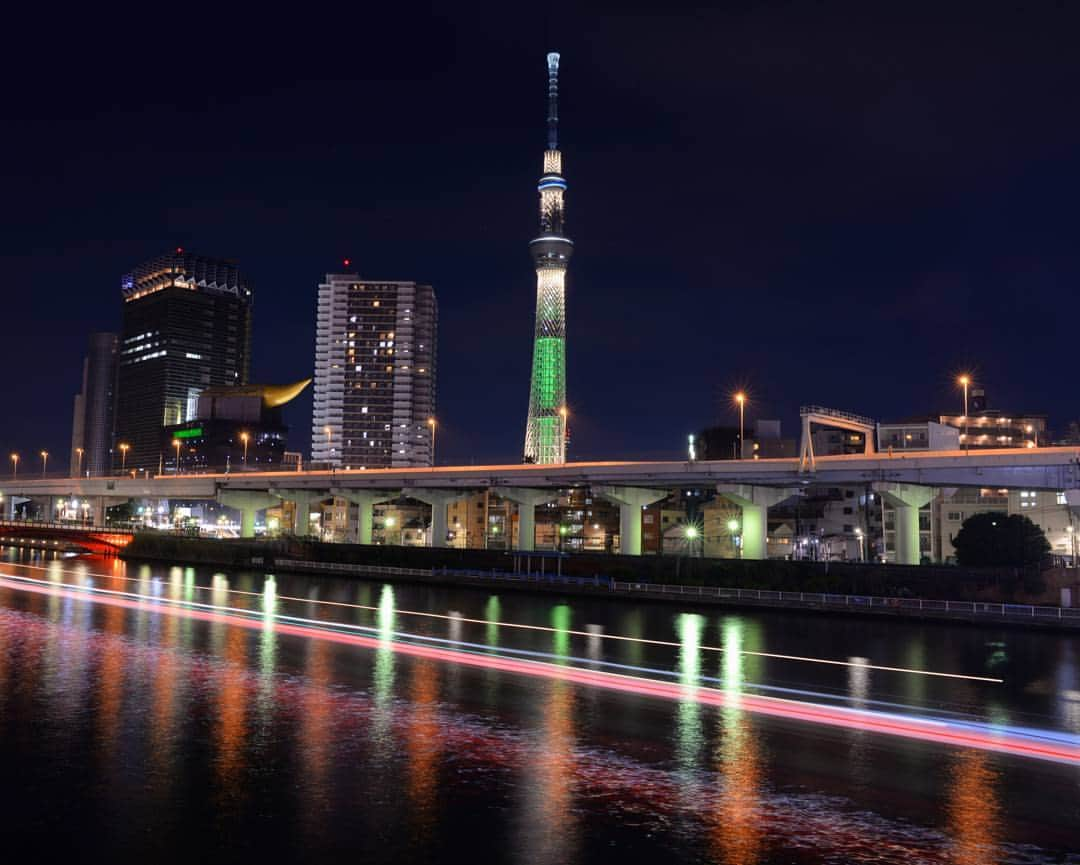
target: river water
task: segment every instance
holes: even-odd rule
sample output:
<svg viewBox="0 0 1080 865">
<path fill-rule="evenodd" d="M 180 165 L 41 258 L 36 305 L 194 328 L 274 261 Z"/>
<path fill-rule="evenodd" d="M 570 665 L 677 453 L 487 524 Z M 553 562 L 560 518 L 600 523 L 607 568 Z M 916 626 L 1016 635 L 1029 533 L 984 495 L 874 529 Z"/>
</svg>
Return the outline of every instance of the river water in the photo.
<svg viewBox="0 0 1080 865">
<path fill-rule="evenodd" d="M 1080 862 L 1080 637 L 1015 629 L 675 606 L 130 563 L 5 549 L 0 560 L 0 765 L 3 769 L 5 839 L 80 861 L 311 861 L 489 863 L 912 863 Z M 862 713 L 973 727 L 974 748 L 849 721 Z M 999 751 L 992 743 L 1010 731 L 1049 743 L 1078 759 L 1038 759 Z M 821 706 L 823 722 L 769 713 L 771 705 Z M 656 680 L 678 690 L 675 699 L 646 691 Z M 914 670 L 1000 680 L 925 675 Z"/>
</svg>

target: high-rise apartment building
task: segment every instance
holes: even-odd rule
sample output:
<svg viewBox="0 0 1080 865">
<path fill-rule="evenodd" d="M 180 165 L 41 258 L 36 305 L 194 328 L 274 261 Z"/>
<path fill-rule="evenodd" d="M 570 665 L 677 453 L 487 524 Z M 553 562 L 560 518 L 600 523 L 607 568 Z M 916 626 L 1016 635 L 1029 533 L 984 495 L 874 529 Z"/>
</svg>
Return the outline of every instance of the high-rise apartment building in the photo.
<svg viewBox="0 0 1080 865">
<path fill-rule="evenodd" d="M 412 282 L 363 280 L 356 274 L 329 274 L 319 287 L 312 431 L 312 460 L 346 468 L 382 468 L 432 465 L 436 385 L 437 303 L 433 287 Z"/>
<path fill-rule="evenodd" d="M 117 364 L 117 335 L 113 333 L 92 333 L 89 339 L 88 352 L 84 360 L 81 392 L 74 398 L 70 472 L 71 476 L 98 476 L 110 472 L 114 418 Z"/>
<path fill-rule="evenodd" d="M 118 379 L 113 467 L 155 472 L 170 455 L 162 453 L 162 427 L 183 422 L 196 416 L 199 393 L 209 387 L 247 384 L 249 374 L 253 288 L 232 261 L 195 255 L 179 249 L 141 264 L 122 279 L 123 322 L 118 351 Z"/>
</svg>

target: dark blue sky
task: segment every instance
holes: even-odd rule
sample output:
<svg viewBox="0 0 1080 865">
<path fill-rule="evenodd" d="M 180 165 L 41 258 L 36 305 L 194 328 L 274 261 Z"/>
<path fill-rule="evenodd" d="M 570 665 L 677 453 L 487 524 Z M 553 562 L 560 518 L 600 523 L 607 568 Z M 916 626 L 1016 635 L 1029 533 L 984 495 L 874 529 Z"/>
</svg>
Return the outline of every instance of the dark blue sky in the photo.
<svg viewBox="0 0 1080 865">
<path fill-rule="evenodd" d="M 171 18 L 19 13 L 6 26 L 4 131 L 0 139 L 0 267 L 5 303 L 2 451 L 68 453 L 71 408 L 88 331 L 119 326 L 119 277 L 131 264 L 175 246 L 236 259 L 256 283 L 253 379 L 284 382 L 312 374 L 316 284 L 347 255 L 366 277 L 430 281 L 441 306 L 439 371 L 440 461 L 520 460 L 527 398 L 535 289 L 527 247 L 536 225 L 536 185 L 544 142 L 545 50 L 562 52 L 562 138 L 568 182 L 568 232 L 577 245 L 568 286 L 568 357 L 573 459 L 681 455 L 686 433 L 714 419 L 733 420 L 727 396 L 739 384 L 752 392 L 751 416 L 779 417 L 794 436 L 800 403 L 821 403 L 886 419 L 959 406 L 955 372 L 971 365 L 999 408 L 1048 412 L 1056 430 L 1080 415 L 1073 380 L 1080 312 L 1077 202 L 1080 198 L 1080 55 L 1076 52 L 1077 14 L 1050 4 L 904 4 L 744 4 L 721 11 L 654 16 L 565 12 L 559 26 L 516 3 L 500 11 L 401 5 L 401 17 L 359 4 L 353 17 L 297 7 L 285 17 L 168 7 Z M 310 398 L 292 408 L 293 444 L 308 450 Z"/>
</svg>

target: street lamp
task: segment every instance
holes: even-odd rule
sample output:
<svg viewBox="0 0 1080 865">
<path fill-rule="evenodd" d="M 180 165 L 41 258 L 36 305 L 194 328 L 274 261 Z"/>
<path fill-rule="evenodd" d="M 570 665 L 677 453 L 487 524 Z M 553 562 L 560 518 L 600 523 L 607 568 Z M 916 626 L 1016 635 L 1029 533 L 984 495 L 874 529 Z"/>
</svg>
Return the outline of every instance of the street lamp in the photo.
<svg viewBox="0 0 1080 865">
<path fill-rule="evenodd" d="M 178 438 L 174 438 L 173 443 L 176 450 L 175 474 L 180 474 L 180 458 L 181 440 Z"/>
<path fill-rule="evenodd" d="M 247 432 L 240 433 L 240 438 L 243 444 L 243 465 L 246 470 L 247 462 L 249 435 Z"/>
<path fill-rule="evenodd" d="M 76 476 L 80 477 L 82 473 L 81 467 L 84 453 L 84 449 L 81 447 L 76 447 L 75 451 L 77 455 L 77 469 Z"/>
<path fill-rule="evenodd" d="M 968 389 L 971 382 L 971 377 L 967 374 L 962 374 L 957 380 L 963 391 L 963 412 L 965 449 L 969 450 L 969 445 L 968 408 Z"/>
<path fill-rule="evenodd" d="M 434 468 L 435 462 L 435 453 L 436 431 L 437 424 L 435 417 L 429 417 L 427 423 L 431 431 L 431 467 Z"/>
<path fill-rule="evenodd" d="M 42 477 L 45 477 L 47 467 L 48 451 L 43 449 L 40 453 L 42 460 Z"/>
<path fill-rule="evenodd" d="M 739 391 L 734 396 L 734 400 L 739 409 L 739 451 L 738 458 L 742 460 L 743 454 L 744 430 L 744 410 L 747 397 L 743 391 Z"/>
<path fill-rule="evenodd" d="M 129 449 L 130 449 L 130 445 L 126 443 L 121 443 L 117 446 L 121 452 L 122 456 L 122 473 L 126 473 L 126 456 Z"/>
<path fill-rule="evenodd" d="M 861 527 L 856 527 L 854 531 L 858 541 L 859 547 L 859 557 L 860 561 L 865 561 L 864 534 Z"/>
<path fill-rule="evenodd" d="M 1038 447 L 1038 434 L 1036 428 L 1031 424 L 1026 424 L 1026 431 L 1029 435 L 1033 435 L 1033 444 L 1028 446 Z"/>
<path fill-rule="evenodd" d="M 738 533 L 739 529 L 739 521 L 733 518 L 728 521 L 727 526 L 729 531 L 738 550 L 738 558 L 742 559 L 742 551 Z"/>
<path fill-rule="evenodd" d="M 698 530 L 696 526 L 692 525 L 686 525 L 684 529 L 684 536 L 690 555 L 693 556 L 694 543 L 698 536 Z"/>
<path fill-rule="evenodd" d="M 566 463 L 566 449 L 568 437 L 568 427 L 567 423 L 568 417 L 568 408 L 564 405 L 559 409 L 559 413 L 561 420 L 561 433 L 562 455 L 562 462 Z"/>
<path fill-rule="evenodd" d="M 13 478 L 17 478 L 17 474 L 18 464 L 20 458 L 18 453 L 12 453 L 10 456 L 13 466 Z"/>
</svg>

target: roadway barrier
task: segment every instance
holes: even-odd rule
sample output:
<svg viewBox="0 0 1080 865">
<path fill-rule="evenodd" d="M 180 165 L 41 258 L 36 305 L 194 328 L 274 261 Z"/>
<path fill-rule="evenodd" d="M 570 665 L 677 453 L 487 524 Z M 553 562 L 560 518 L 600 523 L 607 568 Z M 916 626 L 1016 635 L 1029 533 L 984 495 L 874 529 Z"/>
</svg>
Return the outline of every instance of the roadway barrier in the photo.
<svg viewBox="0 0 1080 865">
<path fill-rule="evenodd" d="M 848 595 L 840 594 L 702 586 L 676 585 L 611 581 L 611 591 L 648 595 L 709 599 L 713 598 L 797 607 L 827 608 L 880 611 L 905 611 L 925 613 L 943 613 L 993 619 L 1055 621 L 1080 627 L 1080 608 L 1071 608 L 988 602 Z"/>
<path fill-rule="evenodd" d="M 389 576 L 432 578 L 446 577 L 463 579 L 601 589 L 634 597 L 656 597 L 745 602 L 776 607 L 881 612 L 905 612 L 989 621 L 1039 621 L 1080 628 L 1080 608 L 1071 608 L 990 602 L 888 597 L 671 584 L 640 583 L 616 581 L 604 576 L 580 577 L 535 573 L 518 573 L 490 570 L 435 568 L 431 569 L 357 565 L 353 563 L 331 563 L 290 559 L 277 561 L 280 567 L 345 574 L 361 571 Z"/>
</svg>

